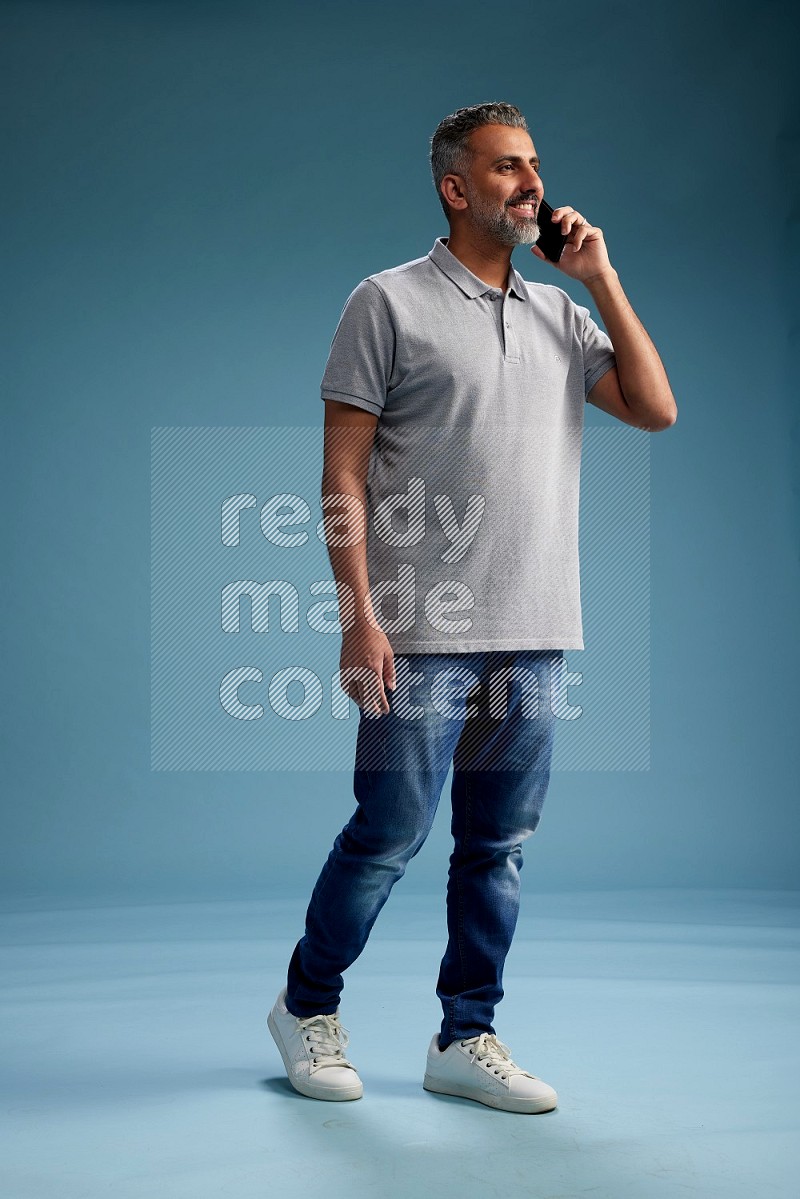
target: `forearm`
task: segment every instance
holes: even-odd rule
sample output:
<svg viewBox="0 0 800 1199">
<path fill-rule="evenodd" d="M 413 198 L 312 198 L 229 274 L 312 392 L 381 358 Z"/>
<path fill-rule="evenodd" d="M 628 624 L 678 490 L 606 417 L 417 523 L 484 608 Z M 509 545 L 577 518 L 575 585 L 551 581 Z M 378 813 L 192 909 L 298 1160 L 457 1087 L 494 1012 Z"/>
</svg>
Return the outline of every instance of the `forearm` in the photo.
<svg viewBox="0 0 800 1199">
<path fill-rule="evenodd" d="M 367 534 L 365 514 L 365 490 L 362 484 L 350 477 L 335 474 L 323 476 L 322 495 L 325 500 L 323 523 L 328 553 L 337 589 L 340 622 L 344 632 L 374 620 L 369 585 L 367 562 Z"/>
<path fill-rule="evenodd" d="M 663 364 L 654 345 L 627 298 L 615 270 L 611 268 L 586 281 L 586 285 L 596 305 L 615 352 L 620 387 L 628 407 L 643 423 L 672 424 L 677 416 L 677 408 Z"/>
</svg>

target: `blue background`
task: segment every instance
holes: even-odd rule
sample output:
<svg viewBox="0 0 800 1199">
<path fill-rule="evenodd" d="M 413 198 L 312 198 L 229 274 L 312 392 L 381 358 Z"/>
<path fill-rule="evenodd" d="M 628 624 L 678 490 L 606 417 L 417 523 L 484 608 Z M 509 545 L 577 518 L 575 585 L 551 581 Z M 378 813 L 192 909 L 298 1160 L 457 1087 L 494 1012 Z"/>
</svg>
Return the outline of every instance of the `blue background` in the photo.
<svg viewBox="0 0 800 1199">
<path fill-rule="evenodd" d="M 649 772 L 557 772 L 553 777 L 525 886 L 545 889 L 656 886 L 787 888 L 796 885 L 798 605 L 797 399 L 790 377 L 792 283 L 797 271 L 797 103 L 790 80 L 793 23 L 788 5 L 707 4 L 506 6 L 425 2 L 390 7 L 198 3 L 6 4 L 2 7 L 4 309 L 9 351 L 4 392 L 4 769 L 3 885 L 12 896 L 242 897 L 307 892 L 354 801 L 345 772 L 150 772 L 150 430 L 161 426 L 322 426 L 318 384 L 345 295 L 366 275 L 425 253 L 446 228 L 428 173 L 428 139 L 441 116 L 464 104 L 504 98 L 526 112 L 550 202 L 571 203 L 602 228 L 624 287 L 663 357 L 679 407 L 677 426 L 652 438 L 652 763 Z M 434 831 L 403 886 L 443 889 L 449 843 L 446 791 Z M 526 277 L 556 282 L 585 304 L 586 293 L 519 249 L 514 262 Z M 587 423 L 616 423 L 590 407 Z"/>
</svg>

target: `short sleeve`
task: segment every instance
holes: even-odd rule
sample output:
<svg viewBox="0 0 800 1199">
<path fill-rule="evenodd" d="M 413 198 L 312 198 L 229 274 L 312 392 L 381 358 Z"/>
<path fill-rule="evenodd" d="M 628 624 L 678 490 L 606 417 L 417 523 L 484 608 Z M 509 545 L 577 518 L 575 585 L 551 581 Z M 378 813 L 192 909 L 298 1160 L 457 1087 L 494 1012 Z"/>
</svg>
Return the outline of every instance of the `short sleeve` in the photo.
<svg viewBox="0 0 800 1199">
<path fill-rule="evenodd" d="M 383 410 L 393 367 L 395 351 L 395 331 L 385 298 L 379 286 L 370 279 L 365 279 L 356 287 L 347 300 L 335 332 L 321 385 L 321 398 L 350 403 L 379 416 Z"/>
<path fill-rule="evenodd" d="M 584 376 L 584 392 L 586 397 L 599 379 L 617 362 L 612 343 L 607 333 L 598 326 L 591 316 L 587 308 L 576 305 L 578 316 L 581 321 L 580 326 Z"/>
</svg>

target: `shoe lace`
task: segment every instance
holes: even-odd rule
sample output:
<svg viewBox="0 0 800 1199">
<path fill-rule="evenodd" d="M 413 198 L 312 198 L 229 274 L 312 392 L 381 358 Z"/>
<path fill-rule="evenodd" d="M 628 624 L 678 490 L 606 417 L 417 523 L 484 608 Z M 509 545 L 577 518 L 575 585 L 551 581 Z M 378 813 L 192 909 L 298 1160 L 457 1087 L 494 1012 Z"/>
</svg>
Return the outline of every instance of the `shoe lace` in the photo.
<svg viewBox="0 0 800 1199">
<path fill-rule="evenodd" d="M 503 1078 L 507 1078 L 514 1075 L 521 1075 L 532 1078 L 536 1076 L 518 1066 L 511 1058 L 509 1047 L 499 1040 L 496 1035 L 485 1032 L 476 1037 L 462 1040 L 462 1045 L 468 1046 L 476 1061 L 483 1061 L 493 1072 Z"/>
<path fill-rule="evenodd" d="M 352 1063 L 344 1056 L 343 1049 L 349 1044 L 349 1033 L 341 1024 L 338 1014 L 320 1014 L 298 1020 L 298 1024 L 304 1038 L 308 1043 L 312 1054 L 314 1066 L 348 1066 L 355 1069 Z"/>
</svg>

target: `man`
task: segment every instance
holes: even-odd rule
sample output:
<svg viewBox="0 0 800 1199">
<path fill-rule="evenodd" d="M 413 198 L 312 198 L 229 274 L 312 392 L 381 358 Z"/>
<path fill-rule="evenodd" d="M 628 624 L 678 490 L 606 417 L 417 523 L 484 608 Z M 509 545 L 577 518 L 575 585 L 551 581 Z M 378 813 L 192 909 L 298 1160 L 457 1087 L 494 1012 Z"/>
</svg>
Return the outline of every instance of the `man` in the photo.
<svg viewBox="0 0 800 1199">
<path fill-rule="evenodd" d="M 492 1024 L 518 911 L 522 841 L 536 830 L 548 785 L 555 718 L 552 692 L 567 648 L 583 649 L 577 549 L 579 465 L 585 400 L 640 430 L 662 430 L 675 423 L 676 405 L 660 357 L 633 311 L 609 259 L 602 231 L 569 205 L 552 213 L 567 241 L 559 263 L 546 266 L 586 285 L 608 333 L 559 287 L 525 281 L 511 265 L 512 247 L 526 243 L 543 263 L 537 217 L 544 190 L 538 158 L 522 114 L 513 105 L 492 102 L 461 109 L 441 121 L 431 141 L 431 172 L 450 230 L 425 257 L 368 277 L 350 295 L 335 334 L 320 393 L 326 405 L 323 492 L 327 536 L 343 627 L 340 685 L 361 707 L 354 780 L 357 809 L 336 839 L 309 901 L 305 928 L 268 1021 L 294 1089 L 317 1099 L 355 1100 L 364 1090 L 355 1067 L 343 1054 L 350 1037 L 338 1018 L 343 971 L 361 954 L 381 906 L 428 834 L 451 763 L 454 849 L 447 884 L 448 942 L 436 986 L 444 1017 L 429 1049 L 423 1087 L 518 1113 L 548 1111 L 558 1104 L 554 1088 L 516 1064 Z"/>
</svg>

